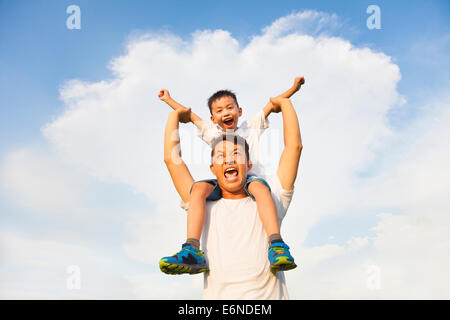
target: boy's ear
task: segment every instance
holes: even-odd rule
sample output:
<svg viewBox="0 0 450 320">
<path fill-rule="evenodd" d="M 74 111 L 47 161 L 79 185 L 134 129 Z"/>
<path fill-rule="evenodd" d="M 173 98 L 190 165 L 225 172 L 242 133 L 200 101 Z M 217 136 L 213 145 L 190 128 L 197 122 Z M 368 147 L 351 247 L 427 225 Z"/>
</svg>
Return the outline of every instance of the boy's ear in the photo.
<svg viewBox="0 0 450 320">
<path fill-rule="evenodd" d="M 242 108 L 240 107 L 238 107 L 239 113 L 238 112 L 240 118 L 242 115 Z"/>
<path fill-rule="evenodd" d="M 210 118 L 211 120 L 214 124 L 218 124 L 217 123 L 213 115 L 212 114 Z"/>
</svg>

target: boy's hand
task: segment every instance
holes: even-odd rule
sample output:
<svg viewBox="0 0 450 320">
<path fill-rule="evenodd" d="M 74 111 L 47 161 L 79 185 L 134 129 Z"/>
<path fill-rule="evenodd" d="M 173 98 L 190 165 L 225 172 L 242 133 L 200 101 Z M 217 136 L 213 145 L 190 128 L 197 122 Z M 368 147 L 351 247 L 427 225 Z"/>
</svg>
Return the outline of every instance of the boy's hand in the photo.
<svg viewBox="0 0 450 320">
<path fill-rule="evenodd" d="M 272 105 L 272 112 L 274 113 L 278 113 L 282 111 L 281 106 L 284 101 L 289 101 L 289 99 L 288 98 L 276 97 L 274 98 L 270 98 L 270 101 Z"/>
<path fill-rule="evenodd" d="M 171 98 L 168 90 L 167 89 L 164 89 L 160 90 L 160 91 L 158 95 L 159 99 L 165 102 Z"/>
<path fill-rule="evenodd" d="M 187 123 L 191 121 L 191 108 L 190 108 L 181 107 L 174 111 L 178 114 L 178 116 L 179 122 L 183 123 Z"/>
<path fill-rule="evenodd" d="M 296 77 L 294 81 L 293 88 L 295 91 L 295 92 L 299 90 L 302 84 L 303 85 L 305 82 L 304 77 Z"/>
</svg>

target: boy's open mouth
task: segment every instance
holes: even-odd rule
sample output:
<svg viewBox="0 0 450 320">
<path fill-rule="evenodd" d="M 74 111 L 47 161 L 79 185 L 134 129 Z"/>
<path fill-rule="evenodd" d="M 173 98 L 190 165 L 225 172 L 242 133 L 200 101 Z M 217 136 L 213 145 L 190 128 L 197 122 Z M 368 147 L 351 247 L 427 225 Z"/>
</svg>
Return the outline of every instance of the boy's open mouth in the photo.
<svg viewBox="0 0 450 320">
<path fill-rule="evenodd" d="M 229 168 L 225 170 L 224 175 L 226 181 L 232 183 L 230 182 L 234 182 L 238 180 L 238 171 L 237 169 L 233 167 L 229 167 Z"/>
<path fill-rule="evenodd" d="M 229 118 L 229 119 L 223 121 L 224 126 L 228 128 L 232 128 L 234 124 L 234 120 L 233 118 Z"/>
</svg>

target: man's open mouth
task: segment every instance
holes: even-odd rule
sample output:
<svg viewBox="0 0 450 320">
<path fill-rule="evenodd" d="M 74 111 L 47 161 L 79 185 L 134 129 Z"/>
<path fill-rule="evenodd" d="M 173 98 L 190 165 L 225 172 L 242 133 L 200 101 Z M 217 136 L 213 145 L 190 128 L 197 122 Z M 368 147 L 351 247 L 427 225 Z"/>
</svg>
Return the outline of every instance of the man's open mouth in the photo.
<svg viewBox="0 0 450 320">
<path fill-rule="evenodd" d="M 227 119 L 223 121 L 224 125 L 228 128 L 232 128 L 234 124 L 234 119 L 232 118 L 228 118 L 230 119 Z"/>
<path fill-rule="evenodd" d="M 234 182 L 238 180 L 238 170 L 235 168 L 231 167 L 227 169 L 226 169 L 224 173 L 225 180 L 228 182 Z"/>
</svg>

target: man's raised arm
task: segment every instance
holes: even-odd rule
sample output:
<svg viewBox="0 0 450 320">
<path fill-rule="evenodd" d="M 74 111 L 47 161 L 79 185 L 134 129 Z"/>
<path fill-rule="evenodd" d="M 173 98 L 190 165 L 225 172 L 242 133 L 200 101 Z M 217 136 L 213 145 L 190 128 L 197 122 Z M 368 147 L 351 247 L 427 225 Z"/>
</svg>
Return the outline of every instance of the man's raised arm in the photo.
<svg viewBox="0 0 450 320">
<path fill-rule="evenodd" d="M 281 185 L 284 190 L 292 190 L 296 179 L 301 152 L 303 147 L 302 144 L 298 120 L 296 112 L 291 102 L 288 98 L 280 98 L 271 98 L 270 100 L 277 112 L 281 111 L 283 119 L 284 148 L 281 155 L 277 172 Z"/>
<path fill-rule="evenodd" d="M 190 109 L 184 108 L 179 108 L 169 114 L 165 130 L 164 143 L 164 161 L 167 167 L 174 185 L 182 200 L 186 203 L 190 201 L 190 189 L 194 181 L 188 169 L 181 156 L 181 152 L 179 134 L 179 122 L 190 122 Z"/>
</svg>

